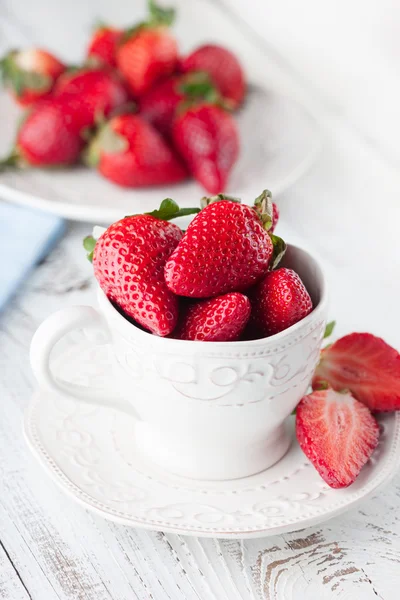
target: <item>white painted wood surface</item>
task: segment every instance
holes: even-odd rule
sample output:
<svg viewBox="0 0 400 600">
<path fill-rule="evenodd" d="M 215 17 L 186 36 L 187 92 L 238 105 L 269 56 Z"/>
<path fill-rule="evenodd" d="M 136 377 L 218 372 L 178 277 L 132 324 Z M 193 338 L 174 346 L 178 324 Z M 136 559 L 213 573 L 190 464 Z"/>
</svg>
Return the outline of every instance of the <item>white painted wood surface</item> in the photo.
<svg viewBox="0 0 400 600">
<path fill-rule="evenodd" d="M 92 273 L 81 249 L 81 240 L 88 227 L 73 224 L 61 244 L 29 278 L 7 310 L 0 317 L 0 597 L 9 600 L 245 600 L 288 600 L 349 598 L 353 600 L 397 599 L 400 577 L 400 474 L 384 489 L 352 511 L 321 526 L 281 536 L 245 542 L 206 540 L 138 531 L 113 524 L 92 515 L 61 494 L 29 454 L 22 436 L 22 415 L 34 388 L 27 353 L 31 336 L 42 319 L 61 306 L 94 302 Z M 328 134 L 325 147 L 313 170 L 291 190 L 278 198 L 282 216 L 281 234 L 316 251 L 324 261 L 331 288 L 331 314 L 338 319 L 338 335 L 353 330 L 372 330 L 400 348 L 398 312 L 400 254 L 398 250 L 399 199 L 400 177 L 395 153 L 385 151 L 395 146 L 389 130 L 368 130 L 361 119 L 353 126 L 350 109 L 344 114 L 337 104 L 314 99 Z M 10 14 L 12 2 L 5 0 L 0 6 L 0 38 L 3 43 L 6 36 L 16 44 L 30 36 L 26 24 L 44 15 L 45 0 L 40 0 L 38 13 L 33 14 L 33 6 L 23 14 L 21 0 L 13 2 L 14 17 Z M 276 72 L 281 72 L 281 81 L 291 81 L 297 93 L 307 95 L 307 87 L 286 62 L 277 60 Z M 62 4 L 64 13 L 70 12 L 77 2 Z M 61 5 L 52 2 L 52 13 Z M 56 39 L 50 30 L 46 39 Z M 100 3 L 100 9 L 106 11 L 106 3 Z"/>
</svg>

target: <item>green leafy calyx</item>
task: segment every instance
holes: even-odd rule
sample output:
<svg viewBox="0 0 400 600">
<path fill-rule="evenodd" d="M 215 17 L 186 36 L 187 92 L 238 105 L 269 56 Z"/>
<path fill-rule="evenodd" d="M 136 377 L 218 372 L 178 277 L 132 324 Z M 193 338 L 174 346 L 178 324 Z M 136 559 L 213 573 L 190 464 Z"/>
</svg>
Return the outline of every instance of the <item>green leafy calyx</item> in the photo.
<svg viewBox="0 0 400 600">
<path fill-rule="evenodd" d="M 17 97 L 21 97 L 26 90 L 41 92 L 46 92 L 51 88 L 52 82 L 51 76 L 33 71 L 28 71 L 23 69 L 18 66 L 16 58 L 17 56 L 17 51 L 10 51 L 0 62 L 0 78 L 3 85 L 11 88 Z"/>
<path fill-rule="evenodd" d="M 287 246 L 284 240 L 275 234 L 269 233 L 273 246 L 273 252 L 270 265 L 271 270 L 277 268 L 283 257 L 286 251 Z"/>
<path fill-rule="evenodd" d="M 189 215 L 193 214 L 197 214 L 201 210 L 198 208 L 180 208 L 174 200 L 170 198 L 165 198 L 161 203 L 159 208 L 150 212 L 144 213 L 145 214 L 156 218 L 162 220 L 168 221 L 175 218 Z"/>
<path fill-rule="evenodd" d="M 237 197 L 235 197 L 221 193 L 210 197 L 203 196 L 205 197 L 201 198 L 200 203 L 202 209 L 209 205 L 210 204 L 221 201 L 226 200 L 236 203 L 241 203 L 241 199 Z"/>
<path fill-rule="evenodd" d="M 160 27 L 169 27 L 174 21 L 176 12 L 174 8 L 163 8 L 157 5 L 154 0 L 148 0 L 149 17 L 148 20 L 140 22 L 133 26 L 125 30 L 119 43 L 120 45 L 124 43 L 144 29 L 148 29 Z"/>
<path fill-rule="evenodd" d="M 336 323 L 336 321 L 332 320 L 334 321 L 329 322 L 326 326 L 324 334 L 324 339 L 330 336 L 332 333 L 335 327 Z"/>
<path fill-rule="evenodd" d="M 170 26 L 174 22 L 176 12 L 174 8 L 163 8 L 157 5 L 157 3 L 153 0 L 149 0 L 148 4 L 150 17 L 149 24 L 151 26 L 155 26 L 159 25 Z"/>
<path fill-rule="evenodd" d="M 273 212 L 272 195 L 269 190 L 265 189 L 256 199 L 254 203 L 254 207 L 263 224 L 263 228 L 267 231 L 271 228 L 273 221 Z"/>
<path fill-rule="evenodd" d="M 128 150 L 129 144 L 125 137 L 116 132 L 108 123 L 101 128 L 84 153 L 83 160 L 86 165 L 91 167 L 95 167 L 98 165 L 102 153 L 111 154 L 121 154 Z"/>
<path fill-rule="evenodd" d="M 93 254 L 96 243 L 96 241 L 92 235 L 89 235 L 84 238 L 83 242 L 83 246 L 84 248 L 87 252 L 87 257 L 90 262 L 92 262 L 93 258 Z"/>
</svg>

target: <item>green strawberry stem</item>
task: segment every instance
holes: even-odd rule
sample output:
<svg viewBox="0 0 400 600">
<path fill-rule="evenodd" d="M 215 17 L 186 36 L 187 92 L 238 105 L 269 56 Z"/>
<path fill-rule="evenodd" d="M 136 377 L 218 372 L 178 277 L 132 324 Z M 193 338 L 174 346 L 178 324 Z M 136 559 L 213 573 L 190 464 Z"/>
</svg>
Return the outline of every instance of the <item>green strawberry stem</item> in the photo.
<svg viewBox="0 0 400 600">
<path fill-rule="evenodd" d="M 161 220 L 167 221 L 176 218 L 193 214 L 196 214 L 200 212 L 200 208 L 195 207 L 191 208 L 179 208 L 178 204 L 172 198 L 166 198 L 161 203 L 159 208 L 150 212 L 142 213 Z M 94 249 L 97 240 L 91 235 L 87 235 L 83 241 L 83 246 L 87 253 L 87 257 L 90 262 L 92 262 Z M 137 216 L 135 215 L 127 215 L 130 216 Z"/>
<path fill-rule="evenodd" d="M 196 214 L 200 212 L 200 208 L 180 208 L 174 200 L 170 198 L 165 198 L 161 203 L 159 209 L 144 213 L 145 214 L 163 220 L 167 221 L 178 217 Z"/>
<path fill-rule="evenodd" d="M 273 220 L 273 214 L 272 195 L 269 190 L 265 189 L 256 199 L 254 203 L 255 209 L 261 220 L 263 224 L 264 229 L 268 231 L 271 228 Z"/>
</svg>

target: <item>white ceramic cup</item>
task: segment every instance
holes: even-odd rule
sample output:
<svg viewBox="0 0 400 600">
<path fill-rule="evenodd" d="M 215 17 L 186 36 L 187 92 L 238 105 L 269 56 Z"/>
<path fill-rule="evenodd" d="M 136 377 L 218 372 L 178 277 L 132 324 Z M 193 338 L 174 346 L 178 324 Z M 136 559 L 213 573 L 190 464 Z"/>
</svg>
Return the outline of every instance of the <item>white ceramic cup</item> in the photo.
<svg viewBox="0 0 400 600">
<path fill-rule="evenodd" d="M 247 476 L 268 468 L 284 455 L 290 444 L 285 421 L 306 391 L 318 360 L 326 319 L 327 299 L 322 271 L 314 258 L 299 248 L 289 246 L 283 264 L 297 271 L 312 296 L 314 309 L 306 318 L 279 334 L 259 340 L 235 342 L 195 342 L 162 338 L 143 331 L 124 318 L 99 289 L 98 296 L 99 310 L 86 306 L 71 307 L 52 314 L 37 330 L 31 343 L 31 364 L 39 385 L 59 393 L 72 395 L 90 404 L 110 406 L 133 413 L 136 418 L 134 441 L 139 451 L 161 467 L 176 474 L 195 479 L 223 480 Z M 110 365 L 120 392 L 113 398 L 103 390 L 83 387 L 57 380 L 49 365 L 51 352 L 55 344 L 69 331 L 82 328 L 92 335 L 93 343 L 111 343 L 115 360 Z"/>
</svg>

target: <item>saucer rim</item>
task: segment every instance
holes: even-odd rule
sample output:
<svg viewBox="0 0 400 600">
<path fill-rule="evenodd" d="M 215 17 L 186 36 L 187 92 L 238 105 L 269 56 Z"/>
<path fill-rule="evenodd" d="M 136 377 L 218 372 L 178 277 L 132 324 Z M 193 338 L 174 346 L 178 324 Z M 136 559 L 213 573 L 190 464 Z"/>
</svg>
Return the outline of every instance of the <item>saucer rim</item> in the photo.
<svg viewBox="0 0 400 600">
<path fill-rule="evenodd" d="M 392 413 L 391 418 L 395 420 L 393 432 L 390 441 L 390 448 L 385 456 L 386 460 L 385 466 L 373 480 L 366 483 L 364 487 L 353 493 L 353 498 L 349 499 L 343 498 L 330 509 L 324 508 L 321 513 L 298 520 L 292 517 L 285 524 L 267 528 L 236 528 L 224 531 L 216 527 L 199 529 L 192 527 L 184 527 L 165 521 L 158 521 L 118 515 L 118 511 L 111 508 L 96 506 L 102 504 L 77 486 L 58 466 L 44 447 L 36 430 L 35 411 L 40 404 L 42 394 L 47 394 L 46 390 L 40 390 L 35 391 L 25 412 L 24 419 L 23 434 L 29 449 L 49 476 L 59 488 L 83 507 L 106 519 L 125 526 L 138 527 L 145 530 L 160 531 L 182 535 L 210 538 L 227 539 L 247 539 L 265 537 L 291 532 L 319 524 L 346 512 L 387 484 L 395 475 L 400 466 L 400 412 Z M 379 456 L 378 461 L 383 459 Z"/>
</svg>

